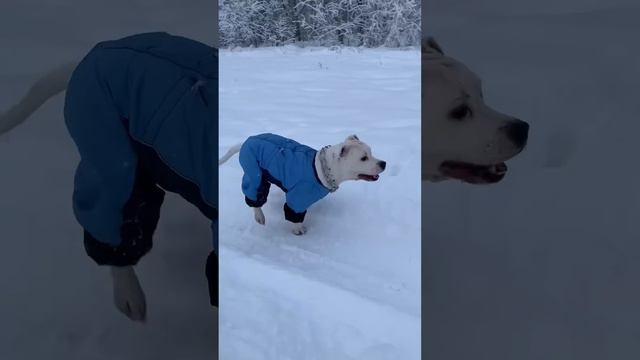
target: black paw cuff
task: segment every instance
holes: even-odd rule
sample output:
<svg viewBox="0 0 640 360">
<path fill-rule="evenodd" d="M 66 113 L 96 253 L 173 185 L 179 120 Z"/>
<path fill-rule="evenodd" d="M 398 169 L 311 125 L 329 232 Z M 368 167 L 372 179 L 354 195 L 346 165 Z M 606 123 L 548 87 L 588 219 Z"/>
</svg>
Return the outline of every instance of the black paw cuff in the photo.
<svg viewBox="0 0 640 360">
<path fill-rule="evenodd" d="M 218 308 L 218 285 L 219 281 L 218 276 L 218 258 L 216 253 L 212 251 L 209 255 L 207 259 L 206 268 L 206 275 L 208 282 L 210 301 L 211 305 Z"/>
<path fill-rule="evenodd" d="M 264 199 L 258 198 L 259 199 L 255 201 L 245 196 L 245 201 L 248 206 L 253 207 L 262 207 L 266 202 L 266 196 Z"/>
<path fill-rule="evenodd" d="M 285 203 L 284 206 L 285 219 L 293 223 L 302 223 L 306 214 L 306 209 L 304 212 L 298 213 L 293 210 Z"/>
<path fill-rule="evenodd" d="M 121 266 L 132 266 L 137 264 L 139 260 L 151 250 L 152 246 L 151 241 L 144 241 L 147 239 L 133 239 L 129 238 L 130 241 L 124 241 L 118 246 L 112 246 L 101 242 L 96 239 L 89 233 L 85 229 L 84 234 L 84 247 L 87 255 L 95 261 L 98 265 Z"/>
</svg>

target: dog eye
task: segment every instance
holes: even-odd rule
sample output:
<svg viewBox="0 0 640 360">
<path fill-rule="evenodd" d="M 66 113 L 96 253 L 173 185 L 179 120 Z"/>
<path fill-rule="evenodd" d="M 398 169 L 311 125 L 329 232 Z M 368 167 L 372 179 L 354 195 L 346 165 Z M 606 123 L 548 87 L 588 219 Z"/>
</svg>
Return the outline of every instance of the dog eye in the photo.
<svg viewBox="0 0 640 360">
<path fill-rule="evenodd" d="M 463 104 L 453 109 L 450 113 L 451 118 L 459 120 L 461 120 L 465 118 L 470 115 L 471 115 L 471 110 L 468 105 Z"/>
<path fill-rule="evenodd" d="M 367 156 L 363 156 L 361 159 L 361 161 L 365 161 L 369 158 Z"/>
</svg>

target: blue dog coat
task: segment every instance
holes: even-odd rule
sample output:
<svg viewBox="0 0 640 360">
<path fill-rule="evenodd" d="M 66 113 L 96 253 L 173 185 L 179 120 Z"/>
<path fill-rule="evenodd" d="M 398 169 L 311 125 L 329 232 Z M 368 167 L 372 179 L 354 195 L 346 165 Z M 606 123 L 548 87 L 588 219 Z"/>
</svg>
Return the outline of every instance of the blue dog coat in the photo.
<svg viewBox="0 0 640 360">
<path fill-rule="evenodd" d="M 165 190 L 178 193 L 194 204 L 212 221 L 213 245 L 217 254 L 217 200 L 218 168 L 217 164 L 218 112 L 218 55 L 216 49 L 190 39 L 162 33 L 146 33 L 97 44 L 77 66 L 68 85 L 65 103 L 65 121 L 69 132 L 77 146 L 81 159 L 76 172 L 73 199 L 74 214 L 85 231 L 85 246 L 90 256 L 99 263 L 119 266 L 135 264 L 151 247 L 151 237 L 155 229 Z"/>
<path fill-rule="evenodd" d="M 330 191 L 321 182 L 315 169 L 314 162 L 317 151 L 307 146 L 290 139 L 278 135 L 266 133 L 249 137 L 242 145 L 239 155 L 239 160 L 244 172 L 242 183 L 242 189 L 247 205 L 254 207 L 261 207 L 266 202 L 270 184 L 276 185 L 286 193 L 286 202 L 284 206 L 285 218 L 290 221 L 296 223 L 302 222 L 307 209 L 314 203 L 327 195 Z"/>
</svg>

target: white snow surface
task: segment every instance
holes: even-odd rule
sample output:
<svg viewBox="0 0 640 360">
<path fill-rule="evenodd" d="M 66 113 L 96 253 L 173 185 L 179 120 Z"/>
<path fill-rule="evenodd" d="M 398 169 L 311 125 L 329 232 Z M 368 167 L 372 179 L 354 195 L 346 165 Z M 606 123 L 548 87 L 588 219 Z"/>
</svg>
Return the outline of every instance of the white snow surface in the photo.
<svg viewBox="0 0 640 360">
<path fill-rule="evenodd" d="M 306 216 L 308 233 L 302 236 L 293 235 L 283 213 L 284 193 L 273 185 L 265 208 L 266 226 L 256 223 L 241 191 L 242 170 L 236 156 L 220 167 L 220 359 L 265 360 L 420 359 L 420 131 L 420 58 L 418 49 L 337 49 L 284 47 L 220 52 L 220 153 L 251 135 L 267 132 L 277 133 L 317 149 L 325 145 L 338 143 L 352 133 L 372 147 L 373 155 L 387 162 L 387 169 L 377 182 L 358 181 L 343 183 L 339 190 L 311 206 Z"/>
<path fill-rule="evenodd" d="M 77 150 L 66 131 L 63 118 L 63 95 L 48 102 L 25 123 L 0 138 L 0 327 L 0 360 L 58 359 L 99 360 L 150 360 L 165 359 L 192 360 L 215 359 L 217 352 L 217 316 L 210 308 L 204 271 L 206 258 L 211 246 L 209 224 L 200 213 L 180 198 L 168 195 L 162 213 L 153 251 L 140 263 L 138 271 L 148 301 L 149 319 L 145 325 L 131 323 L 113 307 L 108 271 L 97 266 L 84 252 L 81 229 L 73 217 L 71 203 L 74 170 L 78 160 Z M 61 63 L 84 55 L 96 42 L 148 31 L 166 31 L 213 44 L 215 39 L 215 1 L 199 0 L 186 3 L 163 0 L 114 0 L 106 2 L 97 0 L 7 0 L 0 5 L 0 109 L 5 109 L 19 99 L 40 75 Z"/>
<path fill-rule="evenodd" d="M 506 1 L 443 0 L 425 3 L 423 23 L 448 54 L 461 60 L 482 78 L 487 103 L 531 123 L 529 149 L 509 163 L 510 171 L 501 184 L 475 187 L 458 183 L 426 184 L 423 188 L 424 305 L 424 356 L 428 359 L 611 359 L 630 360 L 640 358 L 638 335 L 640 292 L 638 285 L 640 249 L 638 219 L 640 208 L 640 172 L 637 167 L 640 102 L 638 98 L 640 79 L 640 48 L 638 42 L 640 7 L 632 1 Z"/>
</svg>

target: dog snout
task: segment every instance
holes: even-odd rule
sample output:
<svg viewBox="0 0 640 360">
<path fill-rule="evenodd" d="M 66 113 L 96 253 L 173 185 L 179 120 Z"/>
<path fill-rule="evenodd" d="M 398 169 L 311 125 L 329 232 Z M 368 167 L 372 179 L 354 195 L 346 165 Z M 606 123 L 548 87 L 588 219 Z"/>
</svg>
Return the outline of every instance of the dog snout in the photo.
<svg viewBox="0 0 640 360">
<path fill-rule="evenodd" d="M 380 161 L 379 160 L 378 165 L 382 170 L 385 170 L 386 166 L 386 162 L 384 161 Z"/>
<path fill-rule="evenodd" d="M 507 125 L 505 129 L 509 138 L 513 141 L 516 146 L 520 148 L 524 147 L 528 139 L 529 125 L 527 122 L 517 119 Z"/>
</svg>

